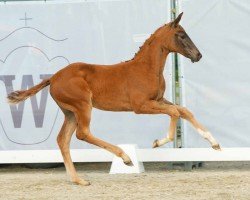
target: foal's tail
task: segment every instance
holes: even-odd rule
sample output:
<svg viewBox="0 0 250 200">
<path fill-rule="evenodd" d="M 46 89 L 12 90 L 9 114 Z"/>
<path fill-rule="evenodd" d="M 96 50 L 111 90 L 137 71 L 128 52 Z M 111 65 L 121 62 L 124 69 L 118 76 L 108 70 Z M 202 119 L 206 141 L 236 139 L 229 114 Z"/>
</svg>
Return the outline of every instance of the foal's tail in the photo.
<svg viewBox="0 0 250 200">
<path fill-rule="evenodd" d="M 9 103 L 12 104 L 16 104 L 25 100 L 30 97 L 34 95 L 45 87 L 49 85 L 50 85 L 50 79 L 45 79 L 47 80 L 43 80 L 40 84 L 36 85 L 33 87 L 27 90 L 16 91 L 12 92 L 9 94 L 8 94 L 7 98 Z"/>
</svg>

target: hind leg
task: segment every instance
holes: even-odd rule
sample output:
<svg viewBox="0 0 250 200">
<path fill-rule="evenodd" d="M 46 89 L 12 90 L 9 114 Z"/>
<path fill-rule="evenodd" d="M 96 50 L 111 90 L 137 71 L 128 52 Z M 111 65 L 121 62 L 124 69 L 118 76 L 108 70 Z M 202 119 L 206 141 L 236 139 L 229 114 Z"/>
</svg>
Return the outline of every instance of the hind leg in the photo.
<svg viewBox="0 0 250 200">
<path fill-rule="evenodd" d="M 57 141 L 63 157 L 64 163 L 67 173 L 69 176 L 71 181 L 74 183 L 86 186 L 90 184 L 89 182 L 79 178 L 77 174 L 73 163 L 71 158 L 70 153 L 69 146 L 70 148 L 70 142 L 72 135 L 76 128 L 76 121 L 74 115 L 71 111 L 69 111 L 62 109 L 65 115 L 65 118 L 64 123 L 59 134 L 57 138 Z"/>
<path fill-rule="evenodd" d="M 106 142 L 95 137 L 91 134 L 89 126 L 90 125 L 92 105 L 92 94 L 89 88 L 87 83 L 81 78 L 74 78 L 69 81 L 64 86 L 62 91 L 60 85 L 55 84 L 51 86 L 51 94 L 61 108 L 62 107 L 73 112 L 76 119 L 77 124 L 77 128 L 76 135 L 79 140 L 82 140 L 100 147 L 105 149 L 109 151 L 122 158 L 125 164 L 130 165 L 132 164 L 130 159 L 126 153 L 119 147 Z"/>
<path fill-rule="evenodd" d="M 75 114 L 77 121 L 77 126 L 76 137 L 80 140 L 85 141 L 89 143 L 97 146 L 107 150 L 119 157 L 121 157 L 126 165 L 132 165 L 131 159 L 129 157 L 122 149 L 117 146 L 114 145 L 95 137 L 90 131 L 89 125 L 90 125 L 91 114 L 92 106 L 88 103 L 81 100 L 77 105 L 75 110 Z"/>
</svg>

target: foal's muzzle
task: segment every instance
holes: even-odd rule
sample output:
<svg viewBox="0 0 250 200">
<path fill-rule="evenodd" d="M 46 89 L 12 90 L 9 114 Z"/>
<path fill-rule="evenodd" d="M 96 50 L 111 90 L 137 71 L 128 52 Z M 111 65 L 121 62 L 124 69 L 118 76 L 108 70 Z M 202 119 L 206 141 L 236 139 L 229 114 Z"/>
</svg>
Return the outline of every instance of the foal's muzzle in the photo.
<svg viewBox="0 0 250 200">
<path fill-rule="evenodd" d="M 202 54 L 199 52 L 197 52 L 196 55 L 191 58 L 191 60 L 194 64 L 194 62 L 198 62 L 202 57 Z"/>
</svg>

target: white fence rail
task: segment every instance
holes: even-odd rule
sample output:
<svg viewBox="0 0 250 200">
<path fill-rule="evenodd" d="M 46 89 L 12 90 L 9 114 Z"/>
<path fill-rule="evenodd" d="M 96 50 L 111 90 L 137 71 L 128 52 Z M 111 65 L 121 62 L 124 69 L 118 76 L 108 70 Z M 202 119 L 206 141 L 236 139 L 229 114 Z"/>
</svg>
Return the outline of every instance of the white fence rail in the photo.
<svg viewBox="0 0 250 200">
<path fill-rule="evenodd" d="M 216 151 L 212 149 L 206 148 L 195 148 L 167 149 L 161 148 L 163 149 L 138 149 L 137 152 L 138 160 L 144 162 L 175 162 L 182 161 L 180 162 L 197 161 L 250 161 L 250 148 L 225 148 L 221 151 Z M 63 162 L 61 154 L 59 150 L 35 150 L 29 151 L 19 150 L 17 151 L 0 151 L 0 163 L 59 163 Z M 74 162 L 111 162 L 114 155 L 104 150 L 100 149 L 75 149 L 71 151 L 71 155 Z"/>
</svg>

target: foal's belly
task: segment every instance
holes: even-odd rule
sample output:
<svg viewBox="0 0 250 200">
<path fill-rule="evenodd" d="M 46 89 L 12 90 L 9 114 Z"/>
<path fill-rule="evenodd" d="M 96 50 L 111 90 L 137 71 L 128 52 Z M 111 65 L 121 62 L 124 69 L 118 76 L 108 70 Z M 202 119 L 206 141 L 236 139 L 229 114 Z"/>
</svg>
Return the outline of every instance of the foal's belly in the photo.
<svg viewBox="0 0 250 200">
<path fill-rule="evenodd" d="M 126 88 L 114 87 L 116 86 L 110 87 L 105 86 L 103 87 L 99 87 L 98 89 L 92 90 L 92 106 L 98 109 L 110 111 L 132 111 L 132 110 L 129 97 L 126 92 L 125 89 Z"/>
<path fill-rule="evenodd" d="M 101 96 L 99 96 L 95 98 L 92 99 L 92 103 L 93 107 L 94 107 L 101 110 L 112 111 L 132 111 L 132 109 L 129 101 L 125 99 L 122 99 L 118 97 L 116 98 L 112 96 L 108 97 L 106 94 L 105 97 Z"/>
</svg>

